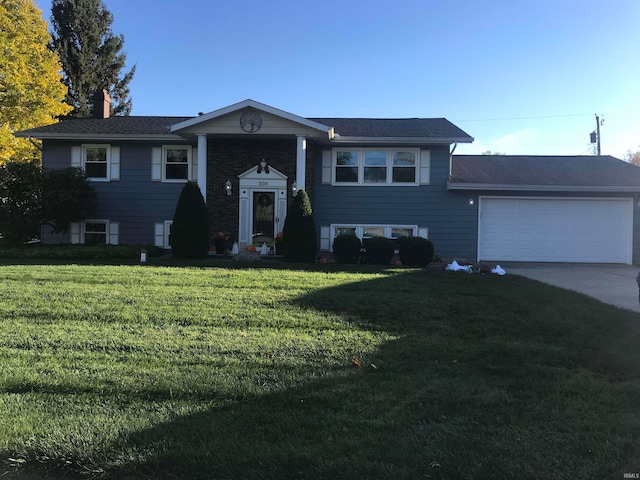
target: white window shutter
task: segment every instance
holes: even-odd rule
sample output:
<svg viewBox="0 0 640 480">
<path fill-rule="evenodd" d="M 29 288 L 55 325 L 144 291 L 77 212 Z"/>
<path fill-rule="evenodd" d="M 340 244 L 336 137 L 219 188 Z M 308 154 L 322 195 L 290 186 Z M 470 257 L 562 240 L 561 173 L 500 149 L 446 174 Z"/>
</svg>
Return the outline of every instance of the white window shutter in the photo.
<svg viewBox="0 0 640 480">
<path fill-rule="evenodd" d="M 82 167 L 82 147 L 78 146 L 72 146 L 71 149 L 71 166 L 74 167 Z"/>
<path fill-rule="evenodd" d="M 109 232 L 108 244 L 113 245 L 118 245 L 119 243 L 119 222 L 109 222 L 108 227 Z"/>
<path fill-rule="evenodd" d="M 322 155 L 322 184 L 331 184 L 332 172 L 332 150 L 323 150 Z"/>
<path fill-rule="evenodd" d="M 192 159 L 191 168 L 191 176 L 190 181 L 197 182 L 198 180 L 198 165 L 197 148 L 192 148 L 191 151 L 191 161 Z"/>
<path fill-rule="evenodd" d="M 70 242 L 73 244 L 77 244 L 81 243 L 81 223 L 79 222 L 71 222 L 70 225 Z"/>
<path fill-rule="evenodd" d="M 428 228 L 426 227 L 419 227 L 418 230 L 418 236 L 422 238 L 428 239 Z"/>
<path fill-rule="evenodd" d="M 420 185 L 430 185 L 430 161 L 431 159 L 430 150 L 420 150 Z"/>
<path fill-rule="evenodd" d="M 164 223 L 155 223 L 154 226 L 154 245 L 158 247 L 164 248 Z"/>
<path fill-rule="evenodd" d="M 115 181 L 120 181 L 120 147 L 116 146 L 111 146 L 110 151 L 110 180 Z"/>
<path fill-rule="evenodd" d="M 330 250 L 330 227 L 328 226 L 321 226 L 320 231 L 320 250 L 326 251 Z"/>
<path fill-rule="evenodd" d="M 152 147 L 152 181 L 162 181 L 162 148 L 158 147 Z"/>
</svg>

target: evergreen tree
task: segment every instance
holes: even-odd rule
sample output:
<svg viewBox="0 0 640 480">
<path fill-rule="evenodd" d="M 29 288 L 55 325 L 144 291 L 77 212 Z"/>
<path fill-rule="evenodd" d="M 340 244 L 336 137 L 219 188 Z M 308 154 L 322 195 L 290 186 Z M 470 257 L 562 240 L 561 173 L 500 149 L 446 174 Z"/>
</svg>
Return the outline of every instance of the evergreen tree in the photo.
<svg viewBox="0 0 640 480">
<path fill-rule="evenodd" d="M 291 208 L 287 214 L 283 230 L 283 241 L 284 259 L 288 261 L 297 262 L 314 262 L 317 254 L 317 238 L 314 220 L 310 201 L 306 191 L 300 190 L 294 200 Z"/>
<path fill-rule="evenodd" d="M 179 258 L 205 258 L 209 250 L 209 236 L 208 213 L 204 199 L 196 183 L 188 182 L 182 190 L 176 208 L 171 228 L 170 243 L 174 257 Z"/>
<path fill-rule="evenodd" d="M 1 0 L 0 6 L 0 165 L 10 160 L 27 161 L 40 158 L 40 150 L 26 138 L 17 138 L 12 134 L 17 131 L 54 123 L 57 117 L 68 112 L 71 108 L 63 102 L 67 89 L 60 81 L 60 63 L 57 54 L 48 50 L 47 45 L 50 39 L 46 23 L 42 18 L 42 12 L 36 6 L 33 0 Z"/>
<path fill-rule="evenodd" d="M 93 108 L 93 97 L 96 92 L 106 90 L 111 96 L 111 115 L 129 115 L 132 108 L 129 86 L 135 72 L 135 66 L 127 73 L 122 73 L 126 60 L 126 54 L 121 51 L 125 41 L 123 35 L 115 36 L 111 29 L 113 17 L 101 0 L 53 0 L 51 21 L 53 29 L 51 47 L 59 54 L 63 69 L 63 82 L 68 88 L 66 102 L 75 109 L 67 116 L 72 117 L 91 116 Z"/>
</svg>

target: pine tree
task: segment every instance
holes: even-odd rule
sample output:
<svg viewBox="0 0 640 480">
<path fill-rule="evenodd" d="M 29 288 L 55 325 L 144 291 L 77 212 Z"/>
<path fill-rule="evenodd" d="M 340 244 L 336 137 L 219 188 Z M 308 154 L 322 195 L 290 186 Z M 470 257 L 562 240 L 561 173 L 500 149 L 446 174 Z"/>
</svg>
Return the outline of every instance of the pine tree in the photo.
<svg viewBox="0 0 640 480">
<path fill-rule="evenodd" d="M 300 190 L 294 200 L 291 208 L 287 214 L 283 230 L 283 241 L 284 259 L 288 261 L 297 262 L 314 262 L 317 254 L 317 238 L 314 220 L 310 201 L 306 191 Z"/>
<path fill-rule="evenodd" d="M 209 238 L 208 213 L 204 199 L 197 184 L 189 181 L 183 188 L 178 201 L 171 228 L 170 243 L 174 257 L 179 258 L 205 258 L 209 250 Z"/>
<path fill-rule="evenodd" d="M 64 73 L 63 82 L 68 88 L 66 102 L 75 108 L 68 117 L 82 117 L 91 115 L 93 107 L 93 97 L 96 92 L 103 90 L 109 92 L 112 101 L 111 115 L 129 115 L 132 108 L 129 86 L 135 72 L 135 66 L 127 73 L 122 73 L 126 60 L 126 55 L 122 50 L 124 43 L 123 35 L 115 36 L 112 31 L 113 16 L 107 9 L 102 0 L 53 0 L 51 21 L 53 29 L 51 47 L 59 54 Z"/>
<path fill-rule="evenodd" d="M 40 158 L 40 151 L 27 139 L 13 137 L 16 131 L 54 123 L 57 117 L 68 112 L 71 108 L 63 102 L 67 89 L 60 81 L 60 64 L 57 54 L 48 50 L 47 45 L 50 39 L 46 23 L 42 18 L 42 11 L 36 8 L 33 0 L 1 0 L 0 6 L 0 164 L 13 160 L 26 161 Z"/>
</svg>

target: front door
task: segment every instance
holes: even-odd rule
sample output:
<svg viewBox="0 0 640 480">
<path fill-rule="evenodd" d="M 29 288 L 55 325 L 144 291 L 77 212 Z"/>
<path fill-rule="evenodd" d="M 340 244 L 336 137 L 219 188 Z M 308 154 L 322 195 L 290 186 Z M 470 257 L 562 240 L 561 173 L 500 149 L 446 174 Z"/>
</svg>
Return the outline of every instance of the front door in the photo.
<svg viewBox="0 0 640 480">
<path fill-rule="evenodd" d="M 266 237 L 270 239 L 275 237 L 275 206 L 276 196 L 274 191 L 253 191 L 253 203 L 252 208 L 253 218 L 252 222 L 253 226 L 252 230 L 253 238 L 260 237 Z"/>
<path fill-rule="evenodd" d="M 273 168 L 269 168 L 268 173 L 263 168 L 259 170 L 259 165 L 239 175 L 239 225 L 238 240 L 240 248 L 254 243 L 261 245 L 265 242 L 270 244 L 283 227 L 287 209 L 287 177 Z"/>
</svg>

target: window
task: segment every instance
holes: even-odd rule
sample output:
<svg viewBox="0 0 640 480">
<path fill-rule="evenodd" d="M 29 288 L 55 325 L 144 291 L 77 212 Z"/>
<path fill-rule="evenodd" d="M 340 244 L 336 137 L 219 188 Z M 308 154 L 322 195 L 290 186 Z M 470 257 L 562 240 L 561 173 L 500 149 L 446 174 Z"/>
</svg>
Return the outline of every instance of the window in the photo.
<svg viewBox="0 0 640 480">
<path fill-rule="evenodd" d="M 91 245 L 106 245 L 108 242 L 107 234 L 108 230 L 108 222 L 104 221 L 86 221 L 84 224 L 84 244 Z"/>
<path fill-rule="evenodd" d="M 416 226 L 368 225 L 337 225 L 335 224 L 330 226 L 330 242 L 329 246 L 332 251 L 333 240 L 336 236 L 344 234 L 354 234 L 361 239 L 366 248 L 366 240 L 378 236 L 394 239 L 396 242 L 396 251 L 398 248 L 398 242 L 403 237 L 422 235 L 426 236 L 426 230 L 420 229 Z"/>
<path fill-rule="evenodd" d="M 120 147 L 116 146 L 100 144 L 87 144 L 85 145 L 77 145 L 71 146 L 71 166 L 81 168 L 84 170 L 89 180 L 94 181 L 101 182 L 120 181 Z"/>
<path fill-rule="evenodd" d="M 110 147 L 103 145 L 83 145 L 83 166 L 87 176 L 92 180 L 98 180 L 109 181 L 109 165 Z"/>
<path fill-rule="evenodd" d="M 382 185 L 407 184 L 418 185 L 418 149 L 389 150 L 363 149 L 355 150 L 347 149 L 343 150 L 334 149 L 334 184 Z"/>
<path fill-rule="evenodd" d="M 163 181 L 172 181 L 181 182 L 189 180 L 189 174 L 191 163 L 191 148 L 187 146 L 163 146 Z"/>
<path fill-rule="evenodd" d="M 339 151 L 336 155 L 336 182 L 344 182 L 353 183 L 358 181 L 358 168 L 359 162 L 358 155 L 359 155 L 357 151 Z"/>
</svg>

